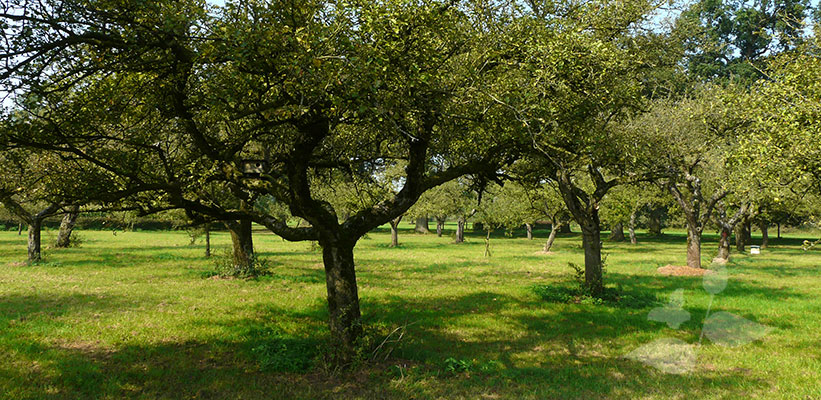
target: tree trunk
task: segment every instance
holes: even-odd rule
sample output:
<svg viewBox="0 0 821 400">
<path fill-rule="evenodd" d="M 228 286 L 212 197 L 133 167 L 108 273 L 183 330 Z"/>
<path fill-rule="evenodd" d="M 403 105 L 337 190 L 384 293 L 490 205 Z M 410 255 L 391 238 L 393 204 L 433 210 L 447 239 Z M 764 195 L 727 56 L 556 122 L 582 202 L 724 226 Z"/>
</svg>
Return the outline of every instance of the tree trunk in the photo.
<svg viewBox="0 0 821 400">
<path fill-rule="evenodd" d="M 561 229 L 562 223 L 556 224 L 555 223 L 551 225 L 551 231 L 547 240 L 544 246 L 543 251 L 546 253 L 550 251 L 554 243 L 556 236 L 557 232 Z"/>
<path fill-rule="evenodd" d="M 777 239 L 781 239 L 781 226 L 780 222 L 778 223 L 777 224 Z"/>
<path fill-rule="evenodd" d="M 629 225 L 629 235 L 631 243 L 632 244 L 637 244 L 637 240 L 635 232 L 636 212 L 634 211 L 631 215 Z"/>
<path fill-rule="evenodd" d="M 254 257 L 254 250 L 252 234 L 252 220 L 241 220 L 239 221 L 232 221 L 226 224 L 231 235 L 233 247 L 233 260 L 236 265 L 242 267 L 251 267 Z"/>
<path fill-rule="evenodd" d="M 569 234 L 572 233 L 570 223 L 565 223 L 560 225 L 560 229 L 559 233 L 565 234 Z"/>
<path fill-rule="evenodd" d="M 430 233 L 428 222 L 428 216 L 424 216 L 416 219 L 415 225 L 415 231 L 419 233 L 423 233 L 425 234 Z"/>
<path fill-rule="evenodd" d="M 466 222 L 464 218 L 463 217 L 459 217 L 457 221 L 457 227 L 456 234 L 455 243 L 463 243 L 464 241 L 464 231 Z"/>
<path fill-rule="evenodd" d="M 611 233 L 609 238 L 611 241 L 615 241 L 619 242 L 625 240 L 623 223 L 620 222 L 616 224 L 611 228 Z"/>
<path fill-rule="evenodd" d="M 595 296 L 600 295 L 603 291 L 603 283 L 602 270 L 601 251 L 602 250 L 600 233 L 595 224 L 581 224 L 582 228 L 583 241 L 583 245 L 585 256 L 585 285 L 590 290 L 591 294 Z"/>
<path fill-rule="evenodd" d="M 745 217 L 743 225 L 744 231 L 743 230 L 744 236 L 744 242 L 747 246 L 752 244 L 752 223 L 751 218 L 747 217 Z"/>
<path fill-rule="evenodd" d="M 210 258 L 211 254 L 210 228 L 210 224 L 206 223 L 204 226 L 205 234 L 205 256 L 206 258 Z"/>
<path fill-rule="evenodd" d="M 356 342 L 363 332 L 353 254 L 354 243 L 349 243 L 338 240 L 319 240 L 323 250 L 323 261 L 325 269 L 327 293 L 327 299 L 330 317 L 329 324 L 332 342 L 335 346 L 332 353 L 334 360 L 341 365 L 350 363 L 355 352 Z"/>
<path fill-rule="evenodd" d="M 443 231 L 444 227 L 445 219 L 443 219 L 437 218 L 437 229 L 436 227 L 437 232 L 437 236 L 440 237 L 443 235 Z"/>
<path fill-rule="evenodd" d="M 22 233 L 23 229 L 23 224 L 24 223 L 20 222 L 18 224 L 18 235 L 19 237 Z"/>
<path fill-rule="evenodd" d="M 651 236 L 658 237 L 662 236 L 662 226 L 660 216 L 656 210 L 651 210 L 648 214 L 648 234 Z"/>
<path fill-rule="evenodd" d="M 489 229 L 488 228 L 485 240 L 485 256 L 487 257 L 491 257 L 490 244 L 491 230 Z"/>
<path fill-rule="evenodd" d="M 63 216 L 59 230 L 56 244 L 55 246 L 59 248 L 68 248 L 71 242 L 71 235 L 76 224 L 77 219 L 79 215 L 79 207 L 76 206 L 71 209 L 71 211 Z"/>
<path fill-rule="evenodd" d="M 725 260 L 729 260 L 730 250 L 730 243 L 731 231 L 728 229 L 723 227 L 720 229 L 719 248 L 717 258 Z"/>
<path fill-rule="evenodd" d="M 398 242 L 398 226 L 401 221 L 402 217 L 403 216 L 401 216 L 389 221 L 389 222 L 391 229 L 391 247 L 397 247 L 399 243 Z"/>
<path fill-rule="evenodd" d="M 698 229 L 688 228 L 687 249 L 687 266 L 693 268 L 701 268 L 701 248 L 702 232 Z"/>
<path fill-rule="evenodd" d="M 769 239 L 768 232 L 768 222 L 764 221 L 760 221 L 759 224 L 759 228 L 761 232 L 762 238 L 761 244 L 761 248 L 767 248 Z"/>
<path fill-rule="evenodd" d="M 43 218 L 34 217 L 28 227 L 28 262 L 33 263 L 41 261 L 41 233 Z"/>
<path fill-rule="evenodd" d="M 738 224 L 735 228 L 736 249 L 739 253 L 743 254 L 745 251 L 746 234 L 745 233 L 745 224 Z"/>
<path fill-rule="evenodd" d="M 528 241 L 533 239 L 533 229 L 532 224 L 528 223 L 525 224 L 527 236 Z"/>
</svg>

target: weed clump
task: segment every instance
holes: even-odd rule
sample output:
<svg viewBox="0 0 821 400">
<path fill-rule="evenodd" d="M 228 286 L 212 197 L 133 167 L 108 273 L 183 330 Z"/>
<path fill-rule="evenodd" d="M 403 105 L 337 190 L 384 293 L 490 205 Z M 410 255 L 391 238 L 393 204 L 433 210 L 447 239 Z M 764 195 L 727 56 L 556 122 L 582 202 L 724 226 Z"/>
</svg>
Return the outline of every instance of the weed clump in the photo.
<svg viewBox="0 0 821 400">
<path fill-rule="evenodd" d="M 267 275 L 271 273 L 268 260 L 256 255 L 251 256 L 247 262 L 241 262 L 235 259 L 230 249 L 226 249 L 221 256 L 214 257 L 214 270 L 203 274 L 203 277 L 208 278 L 215 276 L 226 278 L 249 279 L 254 279 L 261 276 Z"/>
</svg>

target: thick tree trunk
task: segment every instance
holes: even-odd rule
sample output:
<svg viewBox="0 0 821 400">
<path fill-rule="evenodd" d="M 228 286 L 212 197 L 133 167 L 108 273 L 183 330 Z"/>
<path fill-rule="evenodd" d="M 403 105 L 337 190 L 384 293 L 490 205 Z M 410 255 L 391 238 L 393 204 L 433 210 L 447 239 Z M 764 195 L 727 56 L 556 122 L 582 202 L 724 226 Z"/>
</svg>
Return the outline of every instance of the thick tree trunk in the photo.
<svg viewBox="0 0 821 400">
<path fill-rule="evenodd" d="M 441 219 L 437 218 L 437 226 L 436 228 L 437 232 L 437 236 L 440 237 L 443 235 L 443 231 L 445 222 L 445 219 Z"/>
<path fill-rule="evenodd" d="M 21 222 L 19 223 L 18 224 L 18 236 L 20 236 L 21 235 L 23 230 L 23 225 L 25 225 Z"/>
<path fill-rule="evenodd" d="M 325 269 L 327 293 L 327 299 L 330 316 L 330 330 L 332 338 L 332 342 L 335 346 L 332 355 L 336 362 L 342 365 L 349 364 L 354 353 L 357 340 L 363 332 L 353 253 L 355 242 L 350 243 L 339 240 L 320 240 L 323 250 L 323 260 Z"/>
<path fill-rule="evenodd" d="M 603 291 L 603 284 L 602 269 L 601 252 L 602 246 L 600 234 L 598 227 L 593 225 L 587 226 L 588 224 L 582 224 L 583 245 L 585 256 L 585 284 L 593 296 L 600 295 Z"/>
<path fill-rule="evenodd" d="M 745 224 L 738 224 L 735 228 L 736 249 L 739 253 L 743 254 L 745 251 L 746 236 L 745 231 Z"/>
<path fill-rule="evenodd" d="M 693 268 L 701 268 L 701 248 L 702 232 L 698 229 L 688 228 L 687 249 L 687 266 Z"/>
<path fill-rule="evenodd" d="M 72 233 L 79 215 L 79 207 L 74 206 L 71 211 L 63 216 L 59 230 L 55 247 L 65 248 L 70 246 Z"/>
<path fill-rule="evenodd" d="M 28 261 L 32 263 L 41 261 L 41 234 L 43 218 L 34 217 L 28 227 Z"/>
<path fill-rule="evenodd" d="M 615 224 L 611 229 L 611 233 L 609 237 L 609 240 L 614 241 L 619 241 L 617 242 L 623 241 L 625 240 L 623 223 L 619 223 Z"/>
<path fill-rule="evenodd" d="M 204 225 L 205 235 L 205 257 L 208 258 L 211 256 L 211 246 L 210 225 L 211 224 L 207 223 Z"/>
<path fill-rule="evenodd" d="M 528 241 L 533 239 L 533 229 L 532 224 L 528 223 L 525 224 L 527 236 Z"/>
<path fill-rule="evenodd" d="M 389 222 L 391 229 L 391 247 L 397 247 L 399 243 L 398 242 L 398 226 L 401 221 L 402 217 L 401 216 L 389 221 Z"/>
<path fill-rule="evenodd" d="M 569 223 L 565 223 L 560 225 L 560 229 L 559 233 L 565 234 L 569 234 L 572 233 L 571 227 Z"/>
<path fill-rule="evenodd" d="M 457 227 L 456 234 L 455 243 L 463 243 L 464 241 L 464 231 L 466 222 L 464 218 L 463 217 L 459 217 L 457 221 Z"/>
<path fill-rule="evenodd" d="M 761 244 L 761 248 L 767 248 L 768 246 L 769 237 L 768 232 L 768 222 L 764 221 L 760 221 L 759 224 L 759 228 L 761 232 L 762 238 Z"/>
<path fill-rule="evenodd" d="M 251 267 L 254 257 L 254 250 L 252 234 L 252 220 L 241 220 L 239 221 L 232 221 L 226 224 L 230 232 L 233 246 L 233 260 L 235 265 L 243 267 Z"/>
<path fill-rule="evenodd" d="M 430 231 L 428 223 L 428 218 L 427 216 L 423 216 L 416 219 L 415 227 L 415 231 L 419 233 L 426 233 L 424 234 L 430 233 Z"/>
<path fill-rule="evenodd" d="M 720 229 L 719 248 L 717 258 L 724 260 L 729 260 L 730 250 L 730 243 L 731 231 L 728 229 L 723 227 Z"/>
<path fill-rule="evenodd" d="M 636 212 L 634 211 L 631 215 L 629 225 L 629 235 L 631 243 L 632 244 L 637 244 L 637 240 L 635 230 L 636 216 Z"/>
<path fill-rule="evenodd" d="M 551 231 L 543 249 L 544 252 L 550 252 L 555 240 L 557 232 L 560 230 L 561 226 L 564 226 L 560 223 L 561 224 L 555 224 L 555 223 L 551 225 Z"/>
</svg>

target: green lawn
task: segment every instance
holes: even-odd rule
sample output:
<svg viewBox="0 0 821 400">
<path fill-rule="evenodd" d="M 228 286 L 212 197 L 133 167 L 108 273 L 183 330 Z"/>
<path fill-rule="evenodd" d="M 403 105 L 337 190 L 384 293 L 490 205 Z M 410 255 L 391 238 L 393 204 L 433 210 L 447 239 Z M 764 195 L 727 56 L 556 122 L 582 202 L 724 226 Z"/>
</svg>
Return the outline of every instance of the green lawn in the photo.
<svg viewBox="0 0 821 400">
<path fill-rule="evenodd" d="M 289 243 L 261 230 L 254 237 L 258 252 L 268 260 L 274 274 L 252 281 L 205 278 L 214 262 L 204 258 L 202 244 L 191 246 L 183 232 L 79 232 L 85 242 L 78 248 L 45 250 L 46 262 L 31 267 L 17 263 L 25 258 L 25 236 L 0 231 L 0 399 L 233 398 L 472 398 L 628 398 L 770 398 L 821 399 L 821 251 L 802 252 L 798 237 L 776 240 L 761 256 L 733 255 L 727 289 L 715 296 L 711 312 L 727 311 L 774 329 L 758 341 L 736 347 L 719 346 L 706 338 L 695 348 L 695 369 L 686 374 L 667 374 L 623 355 L 657 339 L 672 337 L 697 345 L 710 298 L 699 277 L 662 277 L 655 272 L 659 266 L 684 263 L 685 247 L 683 234 L 667 234 L 663 240 L 639 236 L 640 244 L 604 243 L 607 256 L 606 283 L 641 301 L 627 304 L 550 303 L 537 296 L 534 286 L 566 283 L 573 278 L 568 262 L 583 263 L 578 235 L 560 237 L 552 255 L 538 254 L 547 232 L 537 231 L 537 239 L 494 237 L 491 241 L 492 258 L 484 257 L 484 239 L 477 234 L 461 245 L 452 244 L 452 238 L 401 232 L 399 248 L 388 248 L 389 233 L 383 229 L 360 241 L 355 254 L 363 314 L 373 340 L 380 341 L 397 327 L 406 326 L 400 343 L 386 343 L 378 353 L 378 361 L 366 362 L 351 371 L 333 371 L 317 356 L 327 337 L 324 275 L 320 254 L 307 243 Z M 681 287 L 691 319 L 677 329 L 648 319 L 648 313 Z M 230 244 L 227 233 L 214 234 L 217 254 Z M 714 237 L 704 244 L 705 263 L 715 251 Z M 53 241 L 55 231 L 44 233 L 44 245 Z"/>
</svg>

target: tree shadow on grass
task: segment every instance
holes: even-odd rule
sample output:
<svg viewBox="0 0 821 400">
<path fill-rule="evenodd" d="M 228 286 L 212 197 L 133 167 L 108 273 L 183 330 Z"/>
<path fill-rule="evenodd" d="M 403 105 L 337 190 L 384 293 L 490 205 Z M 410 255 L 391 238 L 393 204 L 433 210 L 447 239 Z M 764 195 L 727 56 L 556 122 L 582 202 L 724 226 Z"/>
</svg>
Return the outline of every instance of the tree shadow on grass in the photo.
<svg viewBox="0 0 821 400">
<path fill-rule="evenodd" d="M 534 296 L 518 296 L 485 290 L 464 295 L 421 297 L 386 296 L 362 299 L 366 325 L 390 328 L 409 324 L 404 338 L 386 363 L 367 364 L 353 371 L 328 375 L 316 362 L 309 372 L 284 372 L 279 370 L 291 357 L 298 360 L 327 339 L 327 311 L 322 300 L 298 309 L 259 306 L 253 318 L 236 319 L 214 316 L 194 320 L 198 325 L 219 326 L 227 333 L 218 338 L 156 343 L 129 343 L 111 348 L 83 342 L 56 344 L 18 340 L 3 334 L 2 351 L 16 361 L 0 368 L 0 379 L 14 398 L 277 398 L 436 398 L 458 396 L 474 398 L 490 392 L 504 398 L 528 396 L 538 398 L 639 397 L 676 395 L 684 386 L 693 397 L 704 397 L 720 386 L 730 391 L 757 383 L 741 373 L 700 371 L 689 375 L 666 375 L 643 365 L 620 357 L 624 350 L 618 346 L 634 346 L 633 335 L 666 335 L 665 326 L 646 319 L 646 311 L 603 306 L 546 304 Z M 115 312 L 127 306 L 124 299 L 93 296 L 4 296 L 0 315 L 8 317 L 13 309 L 30 317 L 39 313 L 53 317 L 75 312 Z M 502 368 L 458 374 L 446 371 L 442 363 L 448 357 L 482 363 L 496 360 Z M 395 363 L 421 366 L 400 382 L 385 370 Z M 696 334 L 691 327 L 685 327 L 691 340 Z"/>
</svg>

